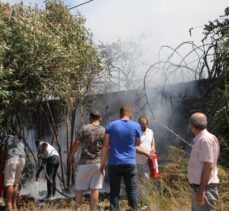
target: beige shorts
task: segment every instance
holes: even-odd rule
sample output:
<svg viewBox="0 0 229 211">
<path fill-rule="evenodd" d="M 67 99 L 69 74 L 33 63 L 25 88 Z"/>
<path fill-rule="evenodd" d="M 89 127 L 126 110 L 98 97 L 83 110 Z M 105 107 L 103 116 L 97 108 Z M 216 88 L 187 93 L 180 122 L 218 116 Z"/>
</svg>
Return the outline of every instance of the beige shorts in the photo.
<svg viewBox="0 0 229 211">
<path fill-rule="evenodd" d="M 95 163 L 91 164 L 87 164 L 79 165 L 75 175 L 75 190 L 86 190 L 97 189 L 101 189 L 103 184 L 104 176 L 100 171 L 100 163 Z"/>
<path fill-rule="evenodd" d="M 4 171 L 4 185 L 5 187 L 10 186 L 17 186 L 19 182 L 22 170 L 23 170 L 25 163 L 25 158 L 15 157 L 13 157 L 8 160 L 7 159 L 6 165 Z"/>
</svg>

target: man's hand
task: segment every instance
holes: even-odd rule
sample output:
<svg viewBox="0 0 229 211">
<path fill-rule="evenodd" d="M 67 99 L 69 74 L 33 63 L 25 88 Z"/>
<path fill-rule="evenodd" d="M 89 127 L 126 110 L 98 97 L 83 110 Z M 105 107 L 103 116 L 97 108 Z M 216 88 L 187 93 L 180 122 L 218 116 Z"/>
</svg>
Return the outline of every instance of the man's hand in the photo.
<svg viewBox="0 0 229 211">
<path fill-rule="evenodd" d="M 134 147 L 136 148 L 136 152 L 140 154 L 145 156 L 146 158 L 151 159 L 151 152 L 148 152 L 142 149 L 138 146 Z"/>
<path fill-rule="evenodd" d="M 200 184 L 200 189 L 198 193 L 197 194 L 197 204 L 202 205 L 206 204 L 205 203 L 205 190 L 208 184 L 210 177 L 211 177 L 211 173 L 213 168 L 213 164 L 209 162 L 204 162 L 204 163 L 202 171 L 201 179 Z"/>
<path fill-rule="evenodd" d="M 150 151 L 151 155 L 153 155 L 151 154 L 156 153 L 156 150 L 155 149 L 151 149 L 151 153 Z"/>
<path fill-rule="evenodd" d="M 147 154 L 146 152 L 146 156 L 148 159 L 152 159 L 151 153 Z"/>
<path fill-rule="evenodd" d="M 197 204 L 200 205 L 204 205 L 205 203 L 205 191 L 201 191 L 197 193 Z"/>
<path fill-rule="evenodd" d="M 105 172 L 106 159 L 108 154 L 109 148 L 109 134 L 105 134 L 104 139 L 102 150 L 101 155 L 100 170 L 100 171 L 104 176 Z"/>
<path fill-rule="evenodd" d="M 80 145 L 80 140 L 75 140 L 75 141 L 72 146 L 69 157 L 69 161 L 68 161 L 70 165 L 73 165 L 75 163 L 75 159 L 74 156 L 78 149 Z"/>
</svg>

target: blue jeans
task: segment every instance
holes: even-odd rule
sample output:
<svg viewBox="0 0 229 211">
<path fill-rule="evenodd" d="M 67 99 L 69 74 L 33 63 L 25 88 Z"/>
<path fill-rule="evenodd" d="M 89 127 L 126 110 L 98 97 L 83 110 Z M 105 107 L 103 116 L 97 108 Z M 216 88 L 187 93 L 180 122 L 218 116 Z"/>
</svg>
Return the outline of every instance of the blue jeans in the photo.
<svg viewBox="0 0 229 211">
<path fill-rule="evenodd" d="M 119 202 L 120 192 L 121 180 L 123 177 L 125 185 L 128 200 L 128 204 L 131 209 L 135 211 L 137 210 L 137 202 L 136 173 L 136 165 L 131 164 L 128 164 L 124 165 L 110 165 L 108 174 L 110 183 L 110 210 L 113 211 L 118 211 L 119 209 Z"/>
</svg>

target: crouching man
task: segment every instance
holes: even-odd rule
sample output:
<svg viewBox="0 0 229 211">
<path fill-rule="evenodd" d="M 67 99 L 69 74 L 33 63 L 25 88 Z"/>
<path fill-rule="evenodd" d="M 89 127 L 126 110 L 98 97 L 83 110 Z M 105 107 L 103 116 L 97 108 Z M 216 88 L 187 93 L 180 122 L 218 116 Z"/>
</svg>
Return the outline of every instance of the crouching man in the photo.
<svg viewBox="0 0 229 211">
<path fill-rule="evenodd" d="M 56 185 L 56 179 L 57 171 L 59 166 L 60 158 L 59 160 L 59 155 L 56 149 L 47 142 L 40 141 L 38 148 L 38 156 L 41 157 L 42 161 L 40 166 L 36 174 L 36 181 L 38 181 L 39 175 L 39 174 L 46 164 L 45 172 L 46 170 L 47 188 L 47 194 L 46 199 L 49 200 L 53 200 L 55 199 Z"/>
</svg>

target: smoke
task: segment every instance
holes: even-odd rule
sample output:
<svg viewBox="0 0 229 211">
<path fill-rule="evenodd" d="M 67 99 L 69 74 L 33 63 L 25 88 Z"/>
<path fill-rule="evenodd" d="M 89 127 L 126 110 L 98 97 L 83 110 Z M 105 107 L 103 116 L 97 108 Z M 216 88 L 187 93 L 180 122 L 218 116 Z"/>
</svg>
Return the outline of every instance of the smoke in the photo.
<svg viewBox="0 0 229 211">
<path fill-rule="evenodd" d="M 156 149 L 159 155 L 163 154 L 167 151 L 169 146 L 174 145 L 188 149 L 190 148 L 178 138 L 181 137 L 189 142 L 190 138 L 190 134 L 188 128 L 188 119 L 190 114 L 194 111 L 202 107 L 201 99 L 201 95 L 198 84 L 194 79 L 200 79 L 205 77 L 206 74 L 198 75 L 198 68 L 200 68 L 199 57 L 200 59 L 199 47 L 195 46 L 191 41 L 174 48 L 167 46 L 162 46 L 158 62 L 146 65 L 141 57 L 141 44 L 125 43 L 124 48 L 121 41 L 116 45 L 110 45 L 104 49 L 106 53 L 108 49 L 107 65 L 111 64 L 111 74 L 114 70 L 114 77 L 107 75 L 109 80 L 100 74 L 100 81 L 93 87 L 97 90 L 92 94 L 87 96 L 80 106 L 78 106 L 75 121 L 75 132 L 83 124 L 88 123 L 89 114 L 91 110 L 98 110 L 102 116 L 101 124 L 105 126 L 111 121 L 119 118 L 119 110 L 122 105 L 130 105 L 133 109 L 133 120 L 137 121 L 140 116 L 145 115 L 149 118 L 149 128 L 153 129 L 156 142 Z M 60 142 L 64 168 L 66 170 L 67 160 L 67 147 L 66 140 L 67 134 L 66 125 L 64 122 L 59 124 L 58 133 L 58 138 Z M 30 194 L 37 198 L 40 192 L 46 191 L 46 185 L 42 179 L 39 183 L 39 189 L 30 187 L 36 182 L 32 181 L 24 186 L 23 193 Z M 35 140 L 31 137 L 35 134 L 33 132 L 28 136 L 30 140 Z M 47 141 L 51 142 L 54 137 L 47 137 Z M 125 52 L 125 48 L 131 50 L 130 52 Z M 118 72 L 122 75 L 117 77 Z M 99 89 L 95 86 L 100 84 Z M 99 94 L 94 94 L 99 90 Z M 119 56 L 123 56 L 122 60 Z"/>
<path fill-rule="evenodd" d="M 47 181 L 45 178 L 41 178 L 37 181 L 35 181 L 35 179 L 29 181 L 25 183 L 20 192 L 20 195 L 28 195 L 34 197 L 34 198 L 39 200 L 40 198 L 41 200 L 44 199 L 47 195 Z M 61 185 L 60 186 L 60 182 L 56 177 L 56 182 L 57 187 L 56 188 L 60 191 L 62 192 Z M 58 198 L 65 198 L 64 196 L 57 191 L 56 190 L 55 197 Z M 72 196 L 74 196 L 74 191 L 67 193 L 67 195 Z"/>
<path fill-rule="evenodd" d="M 37 199 L 42 198 L 46 196 L 47 190 L 46 180 L 44 179 L 39 179 L 39 181 L 37 182 L 34 180 L 36 179 L 29 181 L 25 183 L 25 184 L 22 188 L 20 192 L 20 195 L 29 195 L 35 197 Z"/>
<path fill-rule="evenodd" d="M 92 95 L 88 96 L 83 105 L 88 108 L 99 110 L 102 114 L 102 124 L 105 125 L 110 121 L 118 118 L 119 108 L 123 105 L 127 104 L 133 107 L 134 111 L 134 118 L 136 121 L 140 115 L 148 115 L 150 126 L 154 131 L 158 145 L 159 151 L 167 148 L 171 145 L 176 145 L 189 148 L 189 144 L 191 137 L 190 131 L 188 127 L 188 123 L 189 115 L 196 111 L 203 111 L 205 101 L 202 97 L 201 80 L 208 78 L 208 74 L 207 68 L 202 68 L 204 64 L 203 57 L 205 47 L 209 44 L 203 44 L 197 45 L 191 41 L 181 43 L 177 46 L 173 47 L 168 45 L 162 46 L 158 54 L 157 60 L 153 59 L 146 61 L 146 52 L 143 48 L 144 36 L 134 45 L 132 39 L 128 46 L 128 41 L 118 41 L 109 45 L 103 46 L 103 50 L 106 52 L 105 59 L 111 67 L 109 78 L 106 82 L 106 86 L 99 90 L 101 94 Z M 101 83 L 103 83 L 104 75 L 100 75 Z M 117 87 L 121 88 L 117 92 Z M 210 67 L 213 65 L 209 62 Z M 123 85 L 128 84 L 128 87 Z M 208 59 L 211 60 L 210 56 Z"/>
</svg>

